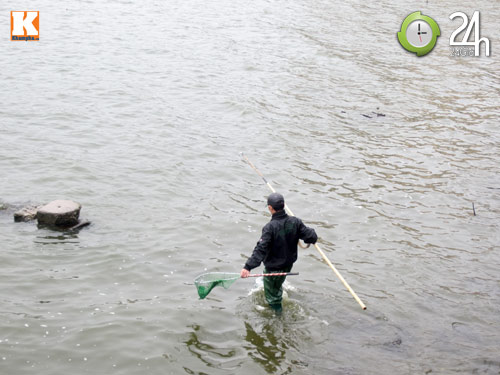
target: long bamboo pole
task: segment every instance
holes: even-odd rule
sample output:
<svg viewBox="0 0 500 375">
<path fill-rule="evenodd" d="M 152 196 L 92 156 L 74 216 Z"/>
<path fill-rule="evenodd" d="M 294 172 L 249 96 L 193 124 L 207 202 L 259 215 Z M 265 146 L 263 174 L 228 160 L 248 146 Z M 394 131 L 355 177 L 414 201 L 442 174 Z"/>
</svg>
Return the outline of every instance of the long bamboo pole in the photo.
<svg viewBox="0 0 500 375">
<path fill-rule="evenodd" d="M 364 310 L 366 310 L 366 306 L 342 276 L 336 268 L 331 262 L 326 255 L 321 249 L 317 243 L 313 244 L 322 257 L 350 293 L 362 308 Z M 264 176 L 246 156 L 243 152 L 241 155 L 244 159 L 250 166 L 263 180 L 268 187 L 272 192 L 276 192 L 272 186 L 267 180 Z M 288 206 L 287 206 L 285 202 L 285 209 L 291 216 L 295 216 Z"/>
</svg>

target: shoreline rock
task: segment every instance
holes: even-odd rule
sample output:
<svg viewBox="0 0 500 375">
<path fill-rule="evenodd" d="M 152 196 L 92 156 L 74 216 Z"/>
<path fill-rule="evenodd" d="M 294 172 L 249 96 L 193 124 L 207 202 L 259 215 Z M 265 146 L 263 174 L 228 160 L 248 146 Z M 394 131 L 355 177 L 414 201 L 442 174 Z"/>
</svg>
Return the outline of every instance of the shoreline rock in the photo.
<svg viewBox="0 0 500 375">
<path fill-rule="evenodd" d="M 39 225 L 55 226 L 59 227 L 70 226 L 76 226 L 79 222 L 79 215 L 81 208 L 81 204 L 68 200 L 56 200 L 38 208 L 36 215 Z"/>
<path fill-rule="evenodd" d="M 14 213 L 14 221 L 17 222 L 26 222 L 34 220 L 36 218 L 38 209 L 42 206 L 28 206 L 19 210 Z"/>
<path fill-rule="evenodd" d="M 29 222 L 38 219 L 38 227 L 43 228 L 48 227 L 54 230 L 71 231 L 78 231 L 92 223 L 87 220 L 80 220 L 79 216 L 81 208 L 81 204 L 68 200 L 56 200 L 46 204 L 30 204 L 23 207 L 18 205 L 12 206 L 4 203 L 0 203 L 0 212 L 5 211 L 9 212 L 9 214 L 13 214 L 15 222 Z"/>
</svg>

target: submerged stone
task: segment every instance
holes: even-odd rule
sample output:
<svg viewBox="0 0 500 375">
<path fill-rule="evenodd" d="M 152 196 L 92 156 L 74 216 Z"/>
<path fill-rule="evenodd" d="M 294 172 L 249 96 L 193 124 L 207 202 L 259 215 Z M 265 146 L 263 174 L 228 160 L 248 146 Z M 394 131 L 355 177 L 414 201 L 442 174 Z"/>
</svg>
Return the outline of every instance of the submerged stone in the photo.
<svg viewBox="0 0 500 375">
<path fill-rule="evenodd" d="M 73 226 L 78 224 L 79 215 L 81 208 L 81 204 L 68 200 L 55 200 L 38 209 L 36 216 L 39 224 L 50 226 Z"/>
</svg>

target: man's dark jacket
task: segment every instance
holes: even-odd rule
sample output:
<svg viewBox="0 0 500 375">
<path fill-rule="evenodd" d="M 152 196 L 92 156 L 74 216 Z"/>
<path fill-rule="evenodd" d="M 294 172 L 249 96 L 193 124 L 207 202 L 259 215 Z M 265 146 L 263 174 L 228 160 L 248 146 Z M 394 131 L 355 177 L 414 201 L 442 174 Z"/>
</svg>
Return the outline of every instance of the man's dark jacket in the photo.
<svg viewBox="0 0 500 375">
<path fill-rule="evenodd" d="M 259 266 L 263 261 L 267 271 L 274 271 L 281 270 L 290 266 L 297 260 L 297 248 L 298 240 L 301 239 L 306 243 L 314 243 L 318 240 L 314 229 L 306 227 L 300 219 L 292 216 L 287 215 L 285 211 L 281 210 L 272 215 L 272 220 L 263 227 L 261 237 L 253 251 L 252 255 L 247 261 L 243 267 L 249 271 Z"/>
</svg>

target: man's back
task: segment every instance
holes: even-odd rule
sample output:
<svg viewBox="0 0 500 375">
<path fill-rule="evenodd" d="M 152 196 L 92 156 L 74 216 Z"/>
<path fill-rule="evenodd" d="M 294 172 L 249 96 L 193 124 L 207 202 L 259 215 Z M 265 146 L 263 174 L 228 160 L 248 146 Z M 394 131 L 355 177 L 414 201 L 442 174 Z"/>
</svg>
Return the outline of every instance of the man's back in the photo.
<svg viewBox="0 0 500 375">
<path fill-rule="evenodd" d="M 251 269 L 257 267 L 262 261 L 268 271 L 280 270 L 285 267 L 291 266 L 297 259 L 297 245 L 300 238 L 308 243 L 313 243 L 317 241 L 317 236 L 314 230 L 305 226 L 299 218 L 287 215 L 284 210 L 280 210 L 272 215 L 271 221 L 265 225 L 262 231 L 262 235 L 255 248 L 254 252 L 245 265 Z"/>
</svg>

